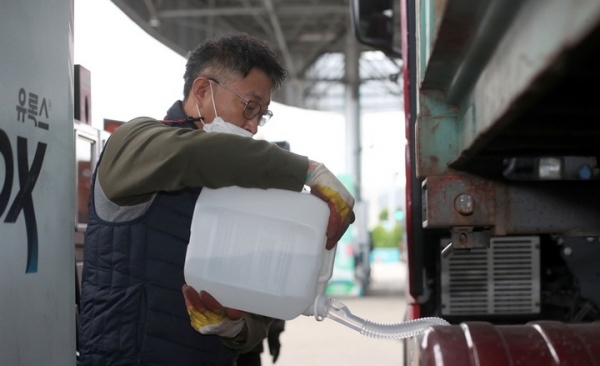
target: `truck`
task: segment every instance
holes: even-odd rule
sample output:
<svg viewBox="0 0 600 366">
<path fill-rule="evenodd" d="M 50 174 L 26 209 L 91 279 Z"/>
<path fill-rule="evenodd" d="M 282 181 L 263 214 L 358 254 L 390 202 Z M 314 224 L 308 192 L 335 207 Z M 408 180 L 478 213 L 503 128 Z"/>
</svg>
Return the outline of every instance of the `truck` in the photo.
<svg viewBox="0 0 600 366">
<path fill-rule="evenodd" d="M 351 7 L 356 39 L 392 57 L 402 57 L 406 139 L 406 218 L 408 261 L 407 309 L 406 320 L 428 317 L 442 317 L 453 325 L 433 328 L 412 340 L 404 340 L 404 364 L 423 365 L 522 365 L 596 364 L 600 358 L 600 199 L 598 162 L 600 125 L 597 87 L 600 77 L 596 61 L 600 55 L 600 3 L 596 0 L 501 0 L 491 1 L 469 0 L 352 0 Z"/>
</svg>

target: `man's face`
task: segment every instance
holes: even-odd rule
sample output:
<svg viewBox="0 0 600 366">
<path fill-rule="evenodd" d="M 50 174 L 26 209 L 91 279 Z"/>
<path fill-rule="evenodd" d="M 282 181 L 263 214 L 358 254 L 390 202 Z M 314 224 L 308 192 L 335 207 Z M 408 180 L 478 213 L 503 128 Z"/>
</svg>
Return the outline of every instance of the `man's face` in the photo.
<svg viewBox="0 0 600 366">
<path fill-rule="evenodd" d="M 229 122 L 254 134 L 258 133 L 257 132 L 260 120 L 263 114 L 267 112 L 268 107 L 270 103 L 270 98 L 272 83 L 265 73 L 253 68 L 245 78 L 231 82 L 226 85 L 219 85 L 216 81 L 211 81 L 213 95 L 217 113 L 224 121 Z M 214 109 L 207 108 L 213 116 L 205 115 L 205 123 L 214 121 Z"/>
</svg>

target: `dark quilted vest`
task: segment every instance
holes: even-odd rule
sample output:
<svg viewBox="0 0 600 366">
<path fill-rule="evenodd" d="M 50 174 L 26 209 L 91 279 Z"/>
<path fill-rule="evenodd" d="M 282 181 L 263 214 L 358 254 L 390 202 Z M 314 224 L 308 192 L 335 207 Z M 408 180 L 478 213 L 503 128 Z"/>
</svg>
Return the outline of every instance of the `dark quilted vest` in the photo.
<svg viewBox="0 0 600 366">
<path fill-rule="evenodd" d="M 90 218 L 85 238 L 80 321 L 80 366 L 137 365 L 235 365 L 237 353 L 224 346 L 216 336 L 202 336 L 191 328 L 181 289 L 184 283 L 183 268 L 193 209 L 201 188 L 190 188 L 170 193 L 158 193 L 149 208 L 138 218 L 124 222 L 106 222 L 99 218 L 95 210 L 92 193 L 89 208 Z M 177 103 L 169 110 L 168 119 L 185 118 Z M 173 124 L 174 127 L 193 127 L 189 124 Z"/>
</svg>

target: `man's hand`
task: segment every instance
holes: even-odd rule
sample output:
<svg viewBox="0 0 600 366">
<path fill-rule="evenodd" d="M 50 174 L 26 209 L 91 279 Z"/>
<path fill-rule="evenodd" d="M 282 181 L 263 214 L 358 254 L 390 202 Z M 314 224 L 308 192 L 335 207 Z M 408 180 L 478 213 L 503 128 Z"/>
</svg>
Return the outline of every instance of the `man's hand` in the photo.
<svg viewBox="0 0 600 366">
<path fill-rule="evenodd" d="M 345 187 L 323 164 L 319 164 L 316 168 L 308 173 L 307 178 L 306 185 L 311 188 L 311 193 L 325 201 L 329 205 L 330 211 L 330 216 L 326 233 L 327 239 L 326 248 L 329 249 L 333 248 L 344 234 L 350 224 L 354 222 L 355 218 L 353 208 L 355 200 Z"/>
<path fill-rule="evenodd" d="M 204 291 L 198 292 L 192 287 L 185 284 L 182 289 L 188 313 L 190 317 L 192 327 L 202 334 L 209 335 L 216 335 L 227 338 L 232 338 L 237 336 L 244 329 L 245 323 L 244 317 L 245 313 L 238 310 L 225 308 L 215 299 L 211 295 Z"/>
</svg>

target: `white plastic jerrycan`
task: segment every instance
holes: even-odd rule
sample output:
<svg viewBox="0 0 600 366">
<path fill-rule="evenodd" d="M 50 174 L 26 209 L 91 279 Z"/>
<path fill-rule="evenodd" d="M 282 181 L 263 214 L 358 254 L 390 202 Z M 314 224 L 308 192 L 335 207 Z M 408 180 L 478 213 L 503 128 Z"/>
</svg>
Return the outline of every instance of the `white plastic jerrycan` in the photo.
<svg viewBox="0 0 600 366">
<path fill-rule="evenodd" d="M 332 274 L 335 250 L 325 250 L 329 208 L 325 202 L 307 192 L 295 192 L 276 189 L 254 189 L 235 187 L 216 189 L 203 188 L 195 207 L 184 269 L 186 283 L 198 291 L 205 290 L 226 307 L 280 319 L 290 320 L 300 315 L 314 315 L 316 298 L 325 293 L 327 284 Z"/>
<path fill-rule="evenodd" d="M 224 306 L 279 319 L 290 320 L 300 315 L 314 316 L 319 321 L 329 318 L 367 336 L 382 339 L 401 339 L 415 336 L 431 326 L 449 324 L 442 318 L 422 318 L 402 323 L 388 324 L 377 324 L 354 315 L 341 301 L 325 297 L 326 286 L 332 274 L 335 250 L 325 250 L 325 234 L 329 216 L 328 204 L 311 194 L 272 189 L 266 190 L 231 187 L 213 190 L 204 187 L 195 206 L 184 269 L 185 281 L 199 291 L 204 290 L 210 293 Z"/>
</svg>

